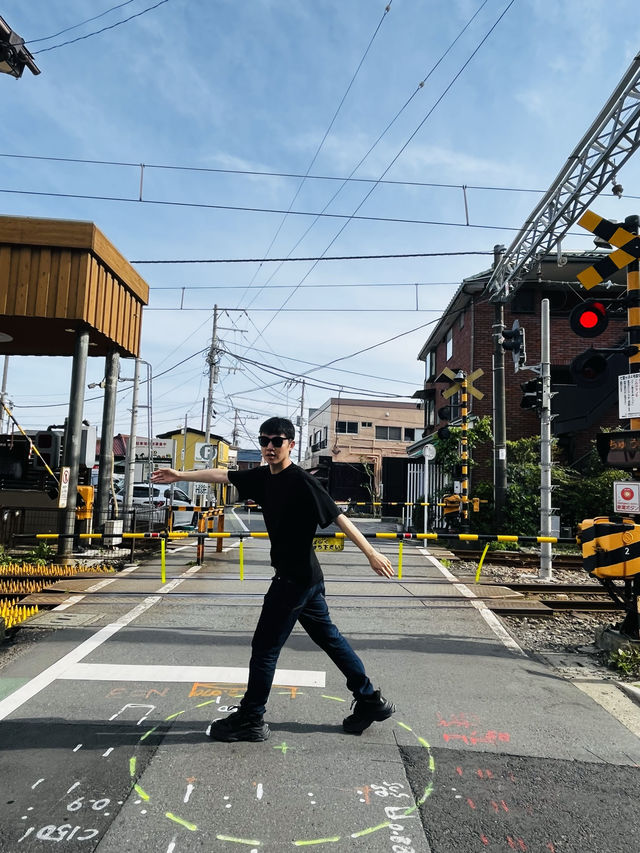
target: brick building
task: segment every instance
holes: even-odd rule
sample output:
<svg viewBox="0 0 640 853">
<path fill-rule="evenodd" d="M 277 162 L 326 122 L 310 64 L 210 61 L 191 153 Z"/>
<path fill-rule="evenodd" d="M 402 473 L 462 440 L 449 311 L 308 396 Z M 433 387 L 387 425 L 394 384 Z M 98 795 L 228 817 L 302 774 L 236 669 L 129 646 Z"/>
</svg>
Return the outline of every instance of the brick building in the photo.
<svg viewBox="0 0 640 853">
<path fill-rule="evenodd" d="M 577 385 L 569 367 L 575 358 L 590 348 L 614 348 L 626 343 L 627 311 L 623 308 L 616 312 L 608 311 L 609 325 L 598 338 L 586 339 L 578 336 L 570 329 L 569 316 L 573 307 L 588 298 L 614 300 L 624 296 L 626 289 L 625 270 L 619 271 L 611 281 L 586 292 L 575 275 L 604 256 L 602 252 L 594 252 L 564 253 L 564 266 L 558 266 L 556 255 L 542 258 L 536 271 L 527 274 L 504 307 L 504 329 L 511 329 L 515 319 L 525 331 L 527 366 L 540 364 L 540 332 L 541 300 L 546 297 L 550 303 L 551 374 L 552 382 L 552 433 L 559 441 L 567 462 L 577 462 L 589 449 L 591 440 L 602 426 L 618 426 L 617 374 L 628 372 L 628 358 L 620 353 L 607 353 L 607 380 L 590 388 Z M 459 394 L 447 401 L 440 396 L 448 384 L 437 381 L 446 367 L 471 373 L 479 368 L 485 373 L 472 384 L 485 395 L 480 401 L 469 394 L 468 411 L 470 419 L 493 415 L 493 365 L 496 331 L 496 307 L 484 289 L 491 273 L 489 269 L 463 281 L 417 357 L 425 362 L 424 399 L 424 426 L 422 437 L 408 448 L 409 456 L 420 457 L 425 444 L 432 441 L 439 424 L 438 409 L 448 402 L 452 404 L 451 420 L 454 424 L 460 415 Z M 504 362 L 507 441 L 540 434 L 540 421 L 536 408 L 521 408 L 523 396 L 521 385 L 538 375 L 530 370 L 515 371 L 511 354 L 506 352 Z M 475 476 L 492 481 L 492 450 L 486 451 Z"/>
</svg>

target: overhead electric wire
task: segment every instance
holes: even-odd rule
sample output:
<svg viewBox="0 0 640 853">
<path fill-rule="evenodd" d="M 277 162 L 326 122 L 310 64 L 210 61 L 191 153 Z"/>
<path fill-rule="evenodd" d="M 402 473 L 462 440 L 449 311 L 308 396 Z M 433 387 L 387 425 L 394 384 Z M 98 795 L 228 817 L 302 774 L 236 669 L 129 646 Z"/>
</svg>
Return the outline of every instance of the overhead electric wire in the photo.
<svg viewBox="0 0 640 853">
<path fill-rule="evenodd" d="M 381 259 L 394 259 L 432 257 L 448 257 L 472 255 L 493 255 L 494 251 L 484 250 L 464 250 L 462 251 L 399 253 L 363 255 L 331 256 L 291 257 L 279 258 L 270 258 L 266 259 L 256 258 L 212 259 L 180 259 L 130 260 L 131 264 L 177 264 L 252 263 L 277 262 L 281 263 L 288 262 L 335 261 Z"/>
<path fill-rule="evenodd" d="M 424 117 L 392 159 L 380 177 L 384 177 L 406 149 L 410 143 L 447 94 L 495 29 L 516 0 L 511 0 L 505 8 L 462 66 L 448 84 Z M 354 213 L 354 217 L 374 191 L 379 184 L 375 183 L 356 207 Z M 348 219 L 341 227 L 329 243 L 325 253 L 343 232 L 349 223 Z M 294 288 L 291 293 L 284 301 L 282 307 L 288 303 L 298 288 Z M 302 279 L 300 285 L 316 266 L 316 261 Z M 276 317 L 272 317 L 263 328 L 263 332 L 273 321 Z"/>
<path fill-rule="evenodd" d="M 55 38 L 65 33 L 105 16 L 109 13 L 132 3 L 135 0 L 124 0 L 126 1 L 110 8 L 99 14 L 71 26 L 65 28 L 49 36 L 26 40 L 25 43 L 31 45 L 35 43 Z"/>
<path fill-rule="evenodd" d="M 310 162 L 305 174 L 302 178 L 292 198 L 287 212 L 283 216 L 265 253 L 265 260 L 274 244 L 308 176 L 325 142 L 350 91 L 379 31 L 391 7 L 392 0 L 386 6 L 380 19 L 341 99 Z M 255 271 L 252 281 L 246 290 L 251 287 L 260 268 Z"/>
<path fill-rule="evenodd" d="M 170 1 L 168 0 L 158 0 L 160 1 L 151 6 L 122 20 L 93 32 L 44 48 L 31 52 L 35 55 L 57 49 L 61 47 L 81 41 L 113 29 L 122 25 L 151 11 Z"/>
<path fill-rule="evenodd" d="M 374 142 L 352 169 L 348 177 L 351 178 L 408 106 L 420 90 L 424 88 L 426 82 L 465 31 L 488 0 L 485 0 L 458 35 L 428 72 L 424 79 L 419 83 L 414 91 L 383 129 Z M 291 249 L 289 255 L 299 246 L 315 225 L 321 216 L 326 214 L 329 207 L 341 192 L 346 184 L 344 180 L 319 213 L 314 219 Z M 336 234 L 322 253 L 324 255 L 342 232 L 346 226 L 347 222 Z M 298 287 L 303 283 L 317 265 L 318 261 L 315 261 L 299 282 Z M 281 265 L 273 271 L 262 287 L 266 287 L 280 269 Z M 293 296 L 298 288 L 294 288 L 283 304 L 283 308 Z M 270 326 L 271 320 L 263 327 L 263 331 Z M 363 200 L 354 213 L 362 206 Z M 256 301 L 254 296 L 251 304 Z"/>
<path fill-rule="evenodd" d="M 49 156 L 50 155 L 30 155 L 4 152 L 0 152 L 0 157 L 19 159 L 62 162 L 85 165 L 99 165 L 119 167 L 153 169 L 175 171 L 186 171 L 247 176 L 286 178 L 331 181 L 354 183 L 371 183 L 415 187 L 487 191 L 498 192 L 531 193 L 543 195 L 547 190 L 519 187 L 504 187 L 471 184 L 467 183 L 457 184 L 434 182 L 327 175 L 304 175 L 299 173 L 216 168 L 212 167 L 185 166 L 165 164 L 152 164 L 137 162 L 102 160 Z M 640 198 L 640 196 L 630 196 L 625 193 L 625 198 Z"/>
<path fill-rule="evenodd" d="M 64 193 L 0 188 L 0 193 L 16 195 L 73 199 L 151 205 L 232 211 L 237 212 L 268 213 L 279 214 L 287 212 L 281 209 L 225 205 L 206 203 L 187 202 L 107 196 L 101 196 L 84 194 Z M 405 224 L 427 225 L 503 231 L 520 231 L 522 227 L 472 224 L 472 223 L 387 217 L 366 216 L 353 214 L 319 213 L 308 211 L 289 211 L 290 215 L 321 217 L 352 221 L 364 221 Z M 586 236 L 582 233 L 567 233 L 573 236 Z"/>
</svg>

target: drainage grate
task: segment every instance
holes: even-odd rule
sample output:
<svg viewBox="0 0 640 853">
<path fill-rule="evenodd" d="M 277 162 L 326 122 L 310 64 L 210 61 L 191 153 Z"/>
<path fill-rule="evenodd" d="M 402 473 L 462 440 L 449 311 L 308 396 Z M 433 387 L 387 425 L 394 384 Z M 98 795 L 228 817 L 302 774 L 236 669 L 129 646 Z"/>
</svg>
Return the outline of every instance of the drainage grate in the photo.
<svg viewBox="0 0 640 853">
<path fill-rule="evenodd" d="M 31 618 L 22 624 L 20 627 L 47 628 L 76 627 L 91 624 L 100 619 L 100 614 L 55 612 L 52 611 L 39 614 Z"/>
</svg>

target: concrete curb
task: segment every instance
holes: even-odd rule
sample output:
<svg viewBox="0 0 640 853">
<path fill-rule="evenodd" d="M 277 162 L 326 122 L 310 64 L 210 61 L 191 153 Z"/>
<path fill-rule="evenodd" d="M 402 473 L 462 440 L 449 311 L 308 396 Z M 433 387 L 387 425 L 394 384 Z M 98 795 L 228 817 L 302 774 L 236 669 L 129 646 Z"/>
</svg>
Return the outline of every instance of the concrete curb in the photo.
<svg viewBox="0 0 640 853">
<path fill-rule="evenodd" d="M 640 705 L 640 682 L 629 683 L 625 682 L 616 682 L 617 686 L 628 696 L 637 704 Z"/>
</svg>

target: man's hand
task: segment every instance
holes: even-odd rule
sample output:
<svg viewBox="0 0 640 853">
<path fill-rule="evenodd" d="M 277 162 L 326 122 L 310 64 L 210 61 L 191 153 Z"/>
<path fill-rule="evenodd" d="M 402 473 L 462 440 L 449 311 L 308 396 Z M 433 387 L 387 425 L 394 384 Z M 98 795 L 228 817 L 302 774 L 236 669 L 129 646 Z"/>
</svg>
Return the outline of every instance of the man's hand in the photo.
<svg viewBox="0 0 640 853">
<path fill-rule="evenodd" d="M 372 568 L 378 575 L 390 578 L 394 577 L 394 570 L 388 558 L 379 552 L 374 550 L 372 554 L 369 557 L 369 561 Z"/>
<path fill-rule="evenodd" d="M 175 482 L 181 479 L 180 473 L 174 469 L 168 468 L 160 468 L 152 473 L 151 477 L 151 481 L 155 483 L 170 483 Z"/>
</svg>

